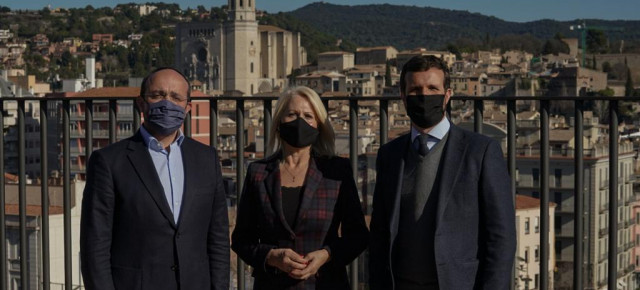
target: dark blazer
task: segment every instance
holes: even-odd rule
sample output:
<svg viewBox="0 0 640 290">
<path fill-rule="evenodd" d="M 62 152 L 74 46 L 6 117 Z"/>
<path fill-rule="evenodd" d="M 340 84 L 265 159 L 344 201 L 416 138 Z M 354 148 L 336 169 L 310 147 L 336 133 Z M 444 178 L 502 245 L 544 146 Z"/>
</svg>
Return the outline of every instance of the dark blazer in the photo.
<svg viewBox="0 0 640 290">
<path fill-rule="evenodd" d="M 500 146 L 497 142 L 485 136 L 460 129 L 452 124 L 440 164 L 440 181 L 439 185 L 434 246 L 439 288 L 445 290 L 484 289 L 508 289 L 511 275 L 516 245 L 514 201 L 509 185 L 509 176 Z M 410 134 L 405 134 L 382 146 L 379 150 L 377 160 L 377 180 L 374 193 L 372 218 L 370 227 L 371 231 L 370 256 L 370 283 L 373 290 L 387 290 L 394 289 L 394 282 L 391 257 L 393 246 L 398 230 L 399 213 L 405 152 L 409 148 Z"/>
<path fill-rule="evenodd" d="M 83 199 L 81 225 L 81 262 L 83 278 L 87 289 L 229 289 L 229 248 L 227 207 L 218 156 L 215 149 L 185 137 L 181 147 L 184 167 L 185 185 L 183 201 L 179 219 L 176 225 L 154 165 L 140 132 L 133 136 L 92 153 L 88 166 L 86 186 Z"/>
<path fill-rule="evenodd" d="M 345 266 L 357 257 L 367 246 L 368 234 L 357 191 L 348 159 L 336 157 L 331 158 L 319 157 L 311 158 L 305 181 L 305 189 L 300 202 L 300 207 L 295 227 L 291 228 L 286 221 L 282 210 L 280 176 L 279 166 L 280 154 L 276 154 L 266 159 L 254 162 L 249 166 L 238 208 L 237 222 L 232 237 L 232 249 L 247 263 L 252 266 L 255 279 L 255 289 L 350 289 Z M 330 261 L 320 268 L 317 275 L 303 282 L 294 279 L 266 264 L 266 256 L 269 250 L 277 248 L 290 248 L 302 255 L 322 248 L 327 246 L 331 256 Z"/>
</svg>

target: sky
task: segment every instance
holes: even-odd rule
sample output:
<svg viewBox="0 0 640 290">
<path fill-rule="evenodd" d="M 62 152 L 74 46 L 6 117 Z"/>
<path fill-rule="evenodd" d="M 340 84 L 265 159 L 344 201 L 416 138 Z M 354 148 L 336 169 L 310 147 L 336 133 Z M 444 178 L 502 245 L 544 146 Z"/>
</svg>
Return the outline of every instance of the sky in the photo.
<svg viewBox="0 0 640 290">
<path fill-rule="evenodd" d="M 413 5 L 423 7 L 427 6 L 432 7 L 481 13 L 485 15 L 494 16 L 507 21 L 524 22 L 546 19 L 551 19 L 563 21 L 581 19 L 630 20 L 640 20 L 640 6 L 637 0 L 504 0 L 388 0 L 384 1 L 370 0 L 325 0 L 325 2 L 343 5 L 347 2 L 349 5 L 380 4 L 385 3 L 401 5 Z M 194 8 L 200 5 L 208 8 L 213 6 L 217 7 L 227 4 L 227 0 L 163 0 L 28 0 L 0 0 L 0 6 L 7 6 L 14 10 L 21 9 L 33 9 L 37 10 L 50 4 L 52 8 L 62 7 L 67 8 L 78 8 L 90 5 L 97 7 L 102 7 L 106 6 L 113 7 L 119 3 L 140 3 L 151 2 L 180 3 L 182 9 L 189 7 Z M 319 0 L 255 0 L 258 9 L 271 13 L 291 11 Z"/>
</svg>

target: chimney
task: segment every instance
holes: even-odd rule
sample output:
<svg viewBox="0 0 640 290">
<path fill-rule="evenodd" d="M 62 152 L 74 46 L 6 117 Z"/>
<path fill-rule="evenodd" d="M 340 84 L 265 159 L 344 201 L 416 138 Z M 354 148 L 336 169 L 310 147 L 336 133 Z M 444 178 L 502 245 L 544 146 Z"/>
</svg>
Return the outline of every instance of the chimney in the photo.
<svg viewBox="0 0 640 290">
<path fill-rule="evenodd" d="M 86 74 L 85 72 L 86 77 L 89 82 L 88 86 L 87 84 L 87 89 L 94 88 L 96 87 L 95 74 L 95 56 L 91 56 L 86 59 L 85 64 L 86 62 Z"/>
</svg>

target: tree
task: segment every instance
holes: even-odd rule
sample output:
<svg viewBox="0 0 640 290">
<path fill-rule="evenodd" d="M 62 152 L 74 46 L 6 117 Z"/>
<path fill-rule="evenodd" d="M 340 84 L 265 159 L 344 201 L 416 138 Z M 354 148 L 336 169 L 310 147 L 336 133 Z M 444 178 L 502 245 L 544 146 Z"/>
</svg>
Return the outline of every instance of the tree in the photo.
<svg viewBox="0 0 640 290">
<path fill-rule="evenodd" d="M 590 53 L 606 53 L 608 50 L 608 41 L 606 36 L 602 30 L 594 29 L 588 29 L 587 32 L 586 45 L 587 43 L 587 51 Z"/>
<path fill-rule="evenodd" d="M 568 54 L 570 51 L 569 46 L 564 42 L 563 41 L 556 38 L 554 38 L 546 41 L 542 49 L 542 53 L 543 55 L 550 54 L 558 55 L 559 53 L 563 53 Z"/>
<path fill-rule="evenodd" d="M 630 69 L 627 66 L 627 77 L 625 85 L 625 96 L 633 96 L 634 94 L 634 87 Z"/>
<path fill-rule="evenodd" d="M 389 61 L 386 62 L 385 75 L 385 86 L 387 87 L 391 87 L 392 85 L 391 67 Z"/>
</svg>

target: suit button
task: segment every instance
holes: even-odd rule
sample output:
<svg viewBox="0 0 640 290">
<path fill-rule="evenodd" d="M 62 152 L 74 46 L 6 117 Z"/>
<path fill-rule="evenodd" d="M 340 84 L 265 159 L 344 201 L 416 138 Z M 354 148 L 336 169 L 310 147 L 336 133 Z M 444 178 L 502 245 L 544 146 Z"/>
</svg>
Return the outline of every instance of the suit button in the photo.
<svg viewBox="0 0 640 290">
<path fill-rule="evenodd" d="M 171 268 L 171 270 L 175 272 L 176 271 L 178 270 L 178 266 L 176 265 L 172 265 Z"/>
</svg>

